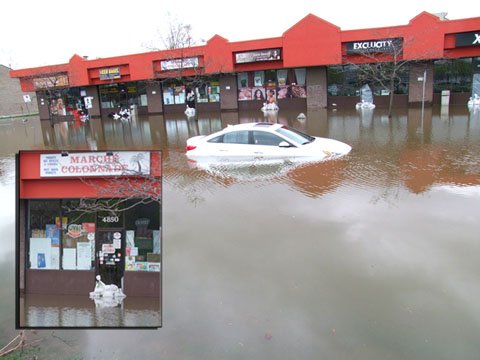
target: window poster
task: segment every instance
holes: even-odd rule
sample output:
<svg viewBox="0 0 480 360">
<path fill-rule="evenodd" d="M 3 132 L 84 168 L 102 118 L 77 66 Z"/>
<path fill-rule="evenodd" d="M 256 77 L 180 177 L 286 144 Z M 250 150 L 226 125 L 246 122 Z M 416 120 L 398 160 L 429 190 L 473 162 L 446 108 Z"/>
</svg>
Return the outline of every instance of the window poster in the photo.
<svg viewBox="0 0 480 360">
<path fill-rule="evenodd" d="M 148 271 L 151 272 L 160 272 L 160 263 L 158 262 L 148 262 Z"/>
<path fill-rule="evenodd" d="M 30 266 L 31 269 L 51 269 L 51 238 L 30 238 L 30 250 L 29 254 Z"/>
<path fill-rule="evenodd" d="M 161 243 L 160 234 L 160 230 L 153 230 L 153 253 L 160 254 L 161 250 Z"/>
<path fill-rule="evenodd" d="M 164 104 L 169 105 L 174 103 L 173 89 L 169 88 L 168 88 L 164 90 L 163 94 L 163 98 Z"/>
<path fill-rule="evenodd" d="M 241 101 L 252 100 L 252 88 L 241 88 L 239 91 L 238 96 L 238 100 Z"/>
<path fill-rule="evenodd" d="M 62 268 L 65 270 L 76 270 L 76 248 L 64 248 L 63 251 L 63 259 Z"/>
<path fill-rule="evenodd" d="M 90 270 L 91 268 L 91 247 L 90 242 L 77 242 L 77 250 L 76 248 L 77 254 L 77 270 Z"/>
<path fill-rule="evenodd" d="M 135 256 L 126 256 L 125 259 L 125 270 L 130 271 L 134 271 L 135 269 Z"/>
<path fill-rule="evenodd" d="M 50 269 L 57 269 L 57 271 L 60 267 L 60 248 L 58 247 L 53 247 L 52 245 L 51 252 L 51 260 Z"/>
<path fill-rule="evenodd" d="M 139 261 L 135 262 L 135 270 L 138 271 L 148 271 L 148 262 L 137 262 Z"/>
<path fill-rule="evenodd" d="M 51 239 L 51 246 L 55 247 L 59 247 L 60 241 L 60 230 L 57 226 L 56 224 L 46 224 L 46 237 Z"/>
<path fill-rule="evenodd" d="M 130 247 L 130 248 L 135 246 L 134 241 L 134 230 L 127 230 L 126 233 L 126 247 Z"/>
</svg>

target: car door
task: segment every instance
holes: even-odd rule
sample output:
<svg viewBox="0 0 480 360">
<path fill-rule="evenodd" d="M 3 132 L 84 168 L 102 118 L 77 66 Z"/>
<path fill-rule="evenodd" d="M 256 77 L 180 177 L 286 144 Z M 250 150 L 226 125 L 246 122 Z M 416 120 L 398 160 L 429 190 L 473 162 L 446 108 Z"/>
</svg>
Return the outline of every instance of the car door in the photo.
<svg viewBox="0 0 480 360">
<path fill-rule="evenodd" d="M 226 161 L 249 161 L 253 160 L 253 150 L 250 144 L 250 135 L 248 130 L 240 130 L 236 131 L 231 131 L 223 135 L 221 142 L 217 143 L 218 155 L 222 157 Z"/>
<path fill-rule="evenodd" d="M 280 159 L 284 160 L 289 159 L 293 159 L 295 156 L 295 151 L 296 147 L 291 144 L 292 143 L 287 142 L 291 146 L 285 147 L 279 144 L 286 141 L 281 137 L 268 131 L 254 130 L 252 133 L 252 141 L 254 148 L 254 156 L 256 160 L 276 160 Z"/>
</svg>

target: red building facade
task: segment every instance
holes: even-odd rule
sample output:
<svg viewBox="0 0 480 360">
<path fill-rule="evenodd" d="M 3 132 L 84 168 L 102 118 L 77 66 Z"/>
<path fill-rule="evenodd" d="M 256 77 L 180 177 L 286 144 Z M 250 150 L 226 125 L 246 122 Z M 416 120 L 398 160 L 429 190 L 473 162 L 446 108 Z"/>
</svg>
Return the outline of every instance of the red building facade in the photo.
<svg viewBox="0 0 480 360">
<path fill-rule="evenodd" d="M 163 113 L 183 111 L 190 95 L 194 95 L 196 111 L 258 109 L 259 102 L 265 101 L 268 96 L 273 96 L 281 108 L 297 107 L 322 108 L 329 107 L 334 102 L 340 105 L 350 106 L 358 101 L 358 91 L 363 81 L 358 70 L 358 65 L 378 62 L 389 63 L 396 59 L 409 61 L 394 91 L 397 105 L 419 104 L 423 99 L 423 83 L 419 80 L 425 74 L 426 89 L 425 100 L 428 104 L 439 102 L 441 90 L 451 90 L 450 104 L 465 104 L 475 86 L 474 75 L 480 73 L 480 17 L 448 21 L 423 11 L 406 25 L 378 28 L 343 31 L 338 27 L 312 14 L 308 15 L 278 37 L 246 41 L 232 42 L 218 35 L 213 36 L 205 45 L 173 50 L 159 51 L 101 59 L 88 60 L 74 54 L 69 63 L 10 71 L 11 77 L 19 78 L 23 91 L 37 91 L 40 117 L 47 118 L 53 113 L 66 115 L 77 109 L 86 107 L 92 116 L 100 116 L 117 108 L 134 105 L 140 113 Z M 380 106 L 386 103 L 384 90 L 374 89 L 375 103 Z"/>
</svg>

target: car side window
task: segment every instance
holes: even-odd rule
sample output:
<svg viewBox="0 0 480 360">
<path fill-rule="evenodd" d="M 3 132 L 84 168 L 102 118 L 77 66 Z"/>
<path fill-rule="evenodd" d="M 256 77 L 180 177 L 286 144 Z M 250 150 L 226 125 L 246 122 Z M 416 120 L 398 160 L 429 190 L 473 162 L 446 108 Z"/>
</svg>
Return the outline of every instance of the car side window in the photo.
<svg viewBox="0 0 480 360">
<path fill-rule="evenodd" d="M 222 143 L 223 141 L 223 135 L 222 135 L 215 137 L 207 141 L 207 142 L 214 143 Z"/>
<path fill-rule="evenodd" d="M 248 133 L 248 131 L 233 131 L 223 135 L 223 143 L 244 144 L 249 144 Z"/>
<path fill-rule="evenodd" d="M 285 139 L 283 139 L 278 136 L 274 134 L 262 131 L 253 131 L 253 143 L 257 145 L 278 146 Z"/>
</svg>

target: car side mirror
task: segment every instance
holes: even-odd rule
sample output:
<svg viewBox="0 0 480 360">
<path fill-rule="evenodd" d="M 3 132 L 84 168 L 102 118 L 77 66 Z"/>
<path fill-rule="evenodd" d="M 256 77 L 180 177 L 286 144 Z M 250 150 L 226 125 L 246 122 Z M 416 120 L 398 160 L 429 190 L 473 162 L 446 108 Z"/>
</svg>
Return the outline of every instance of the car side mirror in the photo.
<svg viewBox="0 0 480 360">
<path fill-rule="evenodd" d="M 278 146 L 282 148 L 286 148 L 290 147 L 290 144 L 288 142 L 284 141 L 283 141 L 281 142 L 280 142 Z"/>
</svg>

